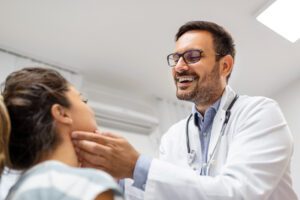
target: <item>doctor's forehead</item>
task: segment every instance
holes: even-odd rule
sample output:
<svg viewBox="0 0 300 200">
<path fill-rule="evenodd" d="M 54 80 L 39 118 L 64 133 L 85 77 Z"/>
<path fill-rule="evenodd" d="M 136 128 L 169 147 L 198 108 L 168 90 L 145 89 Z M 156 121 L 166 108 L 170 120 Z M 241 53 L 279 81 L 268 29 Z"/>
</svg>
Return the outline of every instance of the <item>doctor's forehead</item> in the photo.
<svg viewBox="0 0 300 200">
<path fill-rule="evenodd" d="M 187 50 L 194 49 L 200 49 L 204 51 L 207 51 L 213 49 L 213 39 L 212 34 L 207 31 L 203 31 L 196 30 L 192 31 L 189 31 L 183 34 L 176 42 L 175 47 L 175 51 L 178 52 L 183 52 Z"/>
</svg>

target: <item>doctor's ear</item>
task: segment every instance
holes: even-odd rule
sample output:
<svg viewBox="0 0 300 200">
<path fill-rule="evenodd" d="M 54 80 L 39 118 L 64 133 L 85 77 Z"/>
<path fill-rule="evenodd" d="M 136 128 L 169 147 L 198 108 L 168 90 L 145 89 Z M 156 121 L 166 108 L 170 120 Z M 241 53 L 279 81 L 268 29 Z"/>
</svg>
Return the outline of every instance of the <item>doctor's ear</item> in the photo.
<svg viewBox="0 0 300 200">
<path fill-rule="evenodd" d="M 225 76 L 226 78 L 231 72 L 233 67 L 234 61 L 232 56 L 231 55 L 227 55 L 223 57 L 222 57 L 220 61 L 220 65 L 221 65 L 220 69 L 221 71 L 221 75 Z"/>
<path fill-rule="evenodd" d="M 73 121 L 69 112 L 66 108 L 58 104 L 54 104 L 51 108 L 51 113 L 54 120 L 61 123 L 65 124 L 70 125 L 74 122 Z"/>
</svg>

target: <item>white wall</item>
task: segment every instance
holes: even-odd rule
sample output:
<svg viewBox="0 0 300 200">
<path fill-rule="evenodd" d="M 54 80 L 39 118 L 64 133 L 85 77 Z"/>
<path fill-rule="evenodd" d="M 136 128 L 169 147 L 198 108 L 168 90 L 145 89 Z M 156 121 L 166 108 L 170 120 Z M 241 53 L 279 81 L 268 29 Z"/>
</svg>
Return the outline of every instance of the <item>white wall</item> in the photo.
<svg viewBox="0 0 300 200">
<path fill-rule="evenodd" d="M 15 67 L 14 67 L 16 57 L 2 52 L 0 52 L 0 71 L 1 69 L 0 78 L 0 83 L 2 83 L 4 81 L 8 74 L 10 74 L 13 70 L 14 72 Z"/>
<path fill-rule="evenodd" d="M 58 69 L 50 65 L 48 65 L 34 61 L 29 58 L 25 58 L 7 53 L 2 51 L 0 51 L 0 83 L 3 83 L 6 77 L 12 72 L 19 69 L 26 67 L 36 67 L 36 66 L 53 68 L 60 72 L 64 77 L 79 89 L 81 88 L 82 82 L 82 76 L 81 76 L 75 72 L 70 72 L 70 70 L 68 70 Z"/>
<path fill-rule="evenodd" d="M 282 90 L 282 92 L 278 93 L 274 98 L 279 104 L 280 105 L 283 112 L 289 125 L 294 138 L 294 154 L 292 160 L 292 164 L 291 168 L 293 180 L 293 184 L 299 198 L 300 196 L 300 158 L 300 103 L 300 79 L 291 84 L 287 87 Z"/>
</svg>

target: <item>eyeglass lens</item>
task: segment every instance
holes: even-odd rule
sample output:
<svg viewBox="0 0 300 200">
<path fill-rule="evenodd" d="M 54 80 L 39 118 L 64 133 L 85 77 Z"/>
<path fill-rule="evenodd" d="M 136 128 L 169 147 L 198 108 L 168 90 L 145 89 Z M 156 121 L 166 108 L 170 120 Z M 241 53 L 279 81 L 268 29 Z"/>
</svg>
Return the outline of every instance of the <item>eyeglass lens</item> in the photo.
<svg viewBox="0 0 300 200">
<path fill-rule="evenodd" d="M 201 51 L 199 50 L 190 50 L 188 51 L 187 51 L 182 54 L 177 53 L 171 54 L 168 57 L 168 62 L 171 67 L 175 66 L 178 62 L 181 56 L 184 59 L 185 63 L 190 64 L 198 62 L 201 58 Z"/>
</svg>

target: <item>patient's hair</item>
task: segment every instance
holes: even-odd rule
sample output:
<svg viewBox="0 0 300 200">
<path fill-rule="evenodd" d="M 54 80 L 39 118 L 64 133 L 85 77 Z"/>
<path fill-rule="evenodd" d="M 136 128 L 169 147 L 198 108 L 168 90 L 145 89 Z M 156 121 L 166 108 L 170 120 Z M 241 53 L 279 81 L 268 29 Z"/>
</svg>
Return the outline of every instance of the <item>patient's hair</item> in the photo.
<svg viewBox="0 0 300 200">
<path fill-rule="evenodd" d="M 5 142 L 9 140 L 10 128 L 10 121 L 6 107 L 3 101 L 3 97 L 1 95 L 0 98 L 0 136 L 1 134 L 0 141 L 0 174 L 1 174 L 5 166 L 6 165 L 10 165 L 10 163 L 6 163 L 10 161 L 9 160 L 7 161 L 4 159 L 8 157 L 9 156 L 5 155 L 8 151 L 8 150 L 4 148 L 7 148 L 7 145 L 4 145 Z"/>
<path fill-rule="evenodd" d="M 27 169 L 40 161 L 43 155 L 50 153 L 60 142 L 55 129 L 55 125 L 51 113 L 51 107 L 55 104 L 59 104 L 65 107 L 70 108 L 70 103 L 65 94 L 69 88 L 69 84 L 66 79 L 61 76 L 58 72 L 52 69 L 40 68 L 26 68 L 12 73 L 6 79 L 4 85 L 4 89 L 2 93 L 4 104 L 1 100 L 1 133 L 0 138 L 1 142 L 0 153 L 0 167 L 6 165 L 11 168 L 20 170 Z M 10 126 L 9 120 L 11 123 L 11 131 Z M 8 116 L 6 111 L 8 111 Z"/>
</svg>

